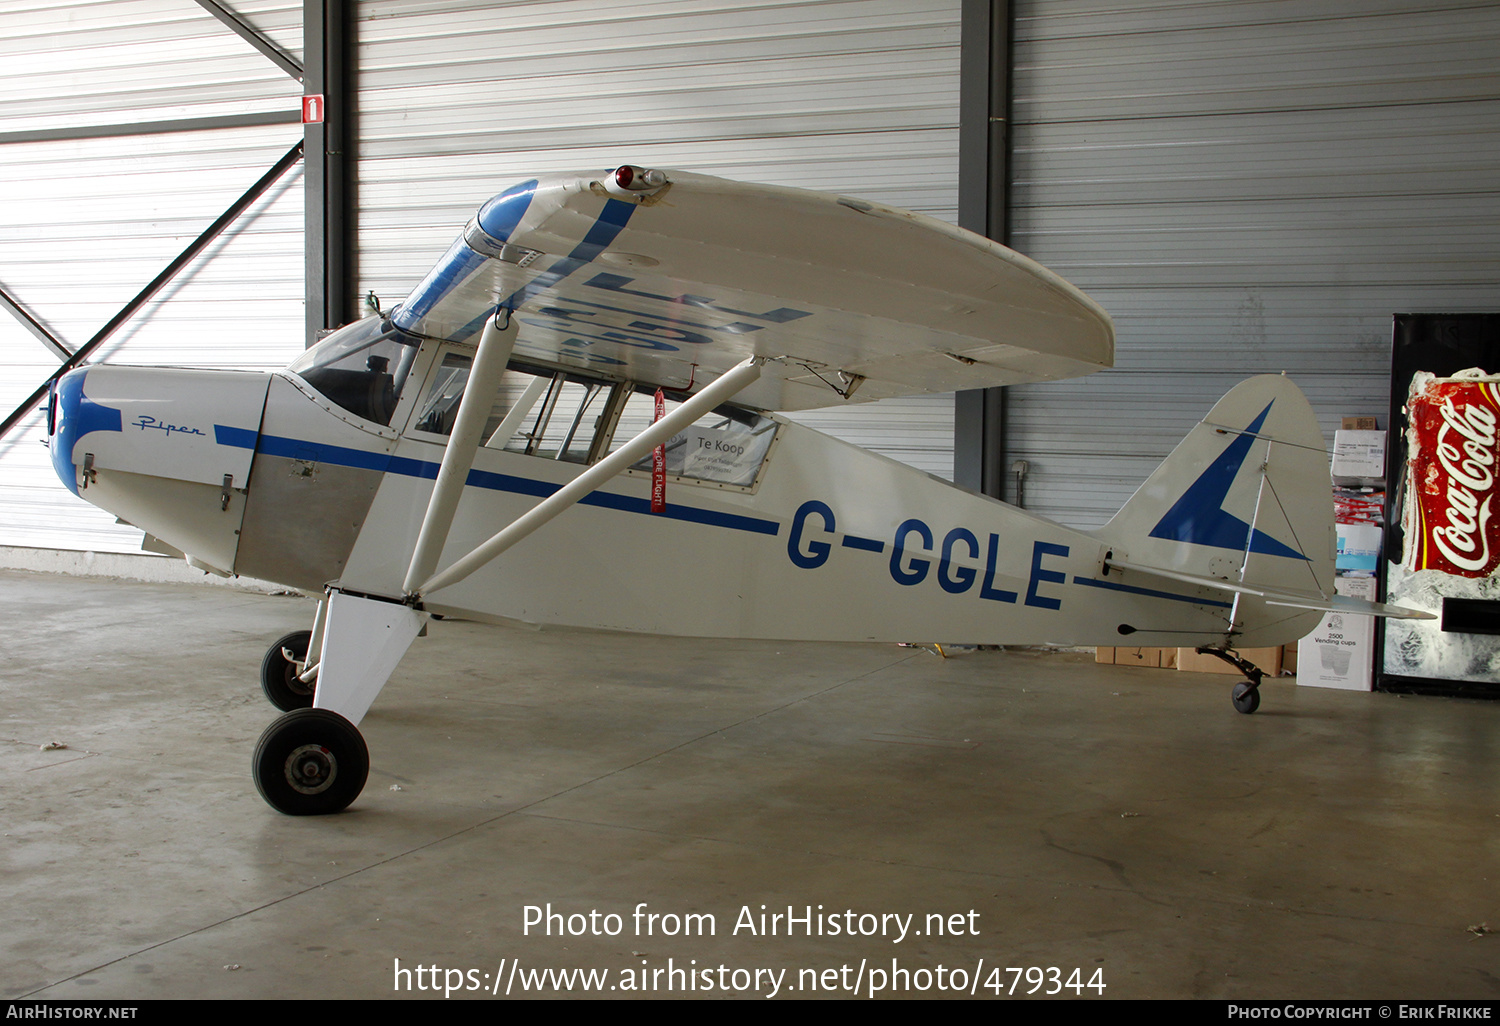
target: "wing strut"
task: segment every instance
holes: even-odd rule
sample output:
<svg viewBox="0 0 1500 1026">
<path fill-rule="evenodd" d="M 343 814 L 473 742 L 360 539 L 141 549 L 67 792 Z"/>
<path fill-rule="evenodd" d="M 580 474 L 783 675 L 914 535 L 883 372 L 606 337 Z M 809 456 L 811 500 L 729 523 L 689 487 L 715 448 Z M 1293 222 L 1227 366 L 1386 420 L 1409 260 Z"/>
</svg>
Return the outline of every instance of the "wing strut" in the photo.
<svg viewBox="0 0 1500 1026">
<path fill-rule="evenodd" d="M 545 376 L 536 376 L 527 386 L 520 398 L 518 398 L 499 425 L 485 444 L 486 448 L 504 449 L 520 428 L 522 423 L 533 407 L 538 399 L 551 383 L 551 379 Z"/>
<path fill-rule="evenodd" d="M 599 462 L 469 553 L 415 589 L 408 588 L 411 597 L 418 597 L 458 583 L 631 465 L 657 445 L 662 443 L 703 415 L 732 397 L 760 376 L 762 358 L 750 358 L 737 365 L 684 402 L 676 409 L 637 435 L 618 450 Z"/>
<path fill-rule="evenodd" d="M 417 584 L 432 575 L 446 540 L 498 388 L 512 352 L 518 326 L 507 310 L 501 310 L 486 321 L 451 434 L 444 454 L 402 589 L 409 594 L 415 593 Z"/>
</svg>

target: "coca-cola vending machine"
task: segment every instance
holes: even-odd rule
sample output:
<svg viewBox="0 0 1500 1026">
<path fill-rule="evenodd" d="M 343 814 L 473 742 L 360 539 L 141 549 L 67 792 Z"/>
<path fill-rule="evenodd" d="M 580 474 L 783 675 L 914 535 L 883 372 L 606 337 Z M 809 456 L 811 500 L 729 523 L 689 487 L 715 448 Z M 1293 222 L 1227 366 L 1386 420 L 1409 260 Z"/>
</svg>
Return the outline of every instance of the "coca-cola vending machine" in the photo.
<svg viewBox="0 0 1500 1026">
<path fill-rule="evenodd" d="M 1381 593 L 1388 603 L 1422 609 L 1439 615 L 1437 620 L 1383 620 L 1377 638 L 1376 686 L 1378 690 L 1500 698 L 1500 314 L 1403 314 L 1395 317 L 1393 351 L 1388 473 L 1392 494 L 1386 510 L 1385 554 L 1380 562 Z"/>
</svg>

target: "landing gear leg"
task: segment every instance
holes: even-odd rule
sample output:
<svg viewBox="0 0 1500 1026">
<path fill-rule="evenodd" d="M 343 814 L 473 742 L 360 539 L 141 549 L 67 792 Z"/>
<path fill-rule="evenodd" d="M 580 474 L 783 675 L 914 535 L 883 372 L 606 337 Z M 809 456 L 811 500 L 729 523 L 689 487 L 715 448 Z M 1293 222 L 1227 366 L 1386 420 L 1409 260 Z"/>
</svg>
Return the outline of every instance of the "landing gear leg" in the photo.
<svg viewBox="0 0 1500 1026">
<path fill-rule="evenodd" d="M 368 750 L 357 726 L 421 629 L 426 615 L 402 603 L 351 595 L 331 589 L 309 638 L 301 639 L 303 660 L 314 661 L 308 647 L 321 654 L 316 666 L 316 687 L 307 698 L 312 708 L 293 708 L 267 728 L 257 746 L 252 764 L 257 788 L 268 804 L 287 815 L 316 815 L 338 812 L 353 802 L 364 786 L 369 768 Z M 297 653 L 291 637 L 282 639 L 267 656 L 275 683 L 301 681 L 282 647 Z"/>
<path fill-rule="evenodd" d="M 1236 684 L 1232 690 L 1231 696 L 1232 704 L 1237 711 L 1244 714 L 1252 714 L 1258 709 L 1260 702 L 1259 688 L 1264 676 L 1263 671 L 1231 650 L 1200 647 L 1195 650 L 1200 654 L 1214 656 L 1228 663 L 1245 675 L 1246 679 Z"/>
</svg>

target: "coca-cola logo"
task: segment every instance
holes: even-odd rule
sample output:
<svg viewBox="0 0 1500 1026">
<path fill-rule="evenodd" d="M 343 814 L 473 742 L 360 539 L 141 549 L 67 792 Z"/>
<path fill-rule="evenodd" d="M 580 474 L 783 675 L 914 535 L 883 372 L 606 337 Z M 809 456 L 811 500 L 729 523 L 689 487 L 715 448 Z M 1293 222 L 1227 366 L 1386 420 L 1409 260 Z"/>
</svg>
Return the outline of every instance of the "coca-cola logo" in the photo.
<svg viewBox="0 0 1500 1026">
<path fill-rule="evenodd" d="M 1488 576 L 1500 568 L 1500 441 L 1500 379 L 1475 368 L 1444 379 L 1422 371 L 1414 377 L 1407 404 L 1408 424 L 1408 485 L 1403 515 L 1409 541 L 1403 562 L 1409 570 L 1433 570 L 1473 578 Z"/>
<path fill-rule="evenodd" d="M 1451 397 L 1445 397 L 1441 409 L 1443 424 L 1437 433 L 1436 455 L 1438 463 L 1447 476 L 1446 487 L 1447 508 L 1444 522 L 1433 522 L 1430 531 L 1432 542 L 1453 565 L 1471 572 L 1484 572 L 1490 564 L 1488 525 L 1491 517 L 1495 483 L 1496 417 L 1492 410 L 1477 404 L 1455 405 Z"/>
</svg>

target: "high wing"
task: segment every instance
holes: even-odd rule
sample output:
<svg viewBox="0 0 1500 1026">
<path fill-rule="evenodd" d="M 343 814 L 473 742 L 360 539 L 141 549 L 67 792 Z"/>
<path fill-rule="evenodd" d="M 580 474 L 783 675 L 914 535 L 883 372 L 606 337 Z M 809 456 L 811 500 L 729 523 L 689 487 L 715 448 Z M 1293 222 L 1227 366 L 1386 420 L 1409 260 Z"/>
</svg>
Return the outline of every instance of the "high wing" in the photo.
<svg viewBox="0 0 1500 1026">
<path fill-rule="evenodd" d="M 1079 290 L 1034 262 L 996 243 L 931 218 L 874 203 L 803 190 L 742 183 L 678 171 L 652 172 L 626 167 L 613 172 L 548 176 L 521 183 L 486 203 L 444 257 L 392 315 L 398 328 L 427 337 L 476 342 L 488 316 L 502 306 L 520 323 L 514 356 L 688 391 L 751 357 L 769 358 L 760 377 L 736 401 L 764 410 L 799 410 L 893 397 L 1081 376 L 1113 365 L 1113 326 L 1107 314 Z"/>
</svg>

